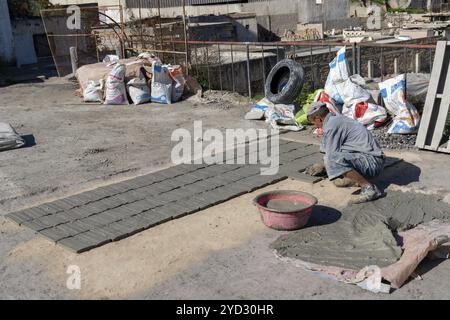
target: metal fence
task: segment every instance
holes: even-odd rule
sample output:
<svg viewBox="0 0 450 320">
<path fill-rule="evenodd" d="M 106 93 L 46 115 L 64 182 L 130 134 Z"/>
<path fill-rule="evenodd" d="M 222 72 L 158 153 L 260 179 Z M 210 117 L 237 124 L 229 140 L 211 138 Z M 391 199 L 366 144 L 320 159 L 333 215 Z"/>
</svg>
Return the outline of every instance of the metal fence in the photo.
<svg viewBox="0 0 450 320">
<path fill-rule="evenodd" d="M 64 8 L 42 10 L 41 15 L 56 68 L 59 76 L 65 76 L 73 72 L 74 67 L 78 67 L 84 65 L 102 61 L 107 54 L 117 54 L 123 58 L 136 55 L 141 52 L 151 51 L 157 53 L 162 59 L 174 64 L 188 65 L 187 42 L 187 31 L 185 15 L 180 18 L 164 19 L 159 16 L 143 19 L 139 12 L 139 19 L 132 19 L 125 24 L 125 11 L 121 5 L 115 6 L 103 6 L 79 7 L 80 24 L 71 27 L 75 13 Z M 73 60 L 73 51 L 76 51 L 75 64 Z M 70 53 L 72 49 L 72 59 Z"/>
<path fill-rule="evenodd" d="M 355 44 L 350 44 L 339 41 L 265 42 L 245 42 L 189 41 L 187 25 L 185 13 L 181 18 L 163 19 L 159 16 L 143 19 L 141 15 L 134 21 L 124 24 L 124 12 L 121 6 L 81 8 L 82 27 L 75 31 L 67 29 L 66 22 L 69 16 L 65 9 L 42 10 L 42 16 L 57 69 L 60 77 L 73 72 L 69 53 L 71 47 L 76 47 L 78 55 L 78 65 L 101 61 L 106 54 L 118 51 L 123 57 L 134 56 L 141 52 L 152 51 L 159 55 L 165 63 L 184 65 L 185 73 L 192 73 L 205 89 L 226 90 L 240 93 L 252 97 L 263 94 L 267 75 L 277 62 L 285 58 L 291 58 L 301 63 L 305 69 L 306 77 L 305 91 L 323 87 L 328 73 L 328 65 L 334 58 L 339 47 L 347 46 L 347 55 L 351 72 L 363 76 L 384 78 L 389 75 L 411 72 L 431 72 L 437 38 L 430 38 L 398 43 L 382 43 L 366 42 Z M 116 9 L 116 19 L 110 15 Z"/>
<path fill-rule="evenodd" d="M 59 76 L 63 76 L 72 73 L 72 63 L 70 53 L 70 48 L 76 48 L 78 64 L 82 65 L 97 62 L 105 55 L 112 52 L 104 48 L 117 47 L 124 55 L 124 42 L 126 38 L 124 27 L 123 10 L 121 6 L 112 6 L 102 7 L 95 6 L 91 7 L 83 7 L 79 8 L 79 22 L 74 21 L 76 14 L 64 8 L 42 10 L 41 15 L 56 68 Z M 94 30 L 104 30 L 102 41 L 99 37 L 99 34 L 94 32 Z M 106 43 L 101 42 L 111 42 L 111 47 Z"/>
<path fill-rule="evenodd" d="M 289 58 L 294 59 L 303 65 L 306 79 L 305 90 L 310 91 L 319 88 L 323 88 L 328 74 L 329 64 L 334 58 L 339 48 L 346 46 L 350 73 L 372 78 L 376 77 L 382 79 L 395 74 L 415 72 L 431 73 L 437 39 L 431 38 L 418 40 L 426 43 L 407 43 L 381 44 L 370 42 L 351 44 L 340 42 L 254 42 L 250 43 L 230 42 L 189 41 L 191 72 L 205 89 L 224 90 L 235 92 L 252 97 L 264 94 L 265 81 L 270 71 L 280 59 Z"/>
</svg>

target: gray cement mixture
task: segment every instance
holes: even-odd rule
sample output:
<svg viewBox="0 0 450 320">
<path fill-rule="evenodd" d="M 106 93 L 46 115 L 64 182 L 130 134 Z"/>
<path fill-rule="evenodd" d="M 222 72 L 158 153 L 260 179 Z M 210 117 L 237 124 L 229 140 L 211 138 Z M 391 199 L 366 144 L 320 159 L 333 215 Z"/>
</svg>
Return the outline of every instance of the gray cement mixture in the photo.
<svg viewBox="0 0 450 320">
<path fill-rule="evenodd" d="M 310 207 L 310 205 L 300 202 L 296 202 L 288 200 L 282 199 L 272 199 L 274 200 L 270 200 L 267 204 L 267 208 L 269 209 L 276 210 L 282 212 L 287 212 L 300 211 L 309 207 Z"/>
<path fill-rule="evenodd" d="M 397 241 L 396 232 L 412 228 L 422 223 L 435 219 L 450 220 L 450 206 L 437 197 L 412 193 L 394 192 L 389 192 L 385 198 L 369 203 L 357 205 L 351 205 L 343 209 L 341 217 L 337 222 L 319 226 L 321 217 L 316 215 L 327 215 L 326 210 L 315 211 L 308 224 L 304 229 L 286 234 L 277 239 L 271 246 L 282 256 L 322 265 L 333 266 L 358 270 L 369 265 L 376 265 L 383 267 L 396 262 L 400 257 L 402 253 L 401 247 Z"/>
</svg>

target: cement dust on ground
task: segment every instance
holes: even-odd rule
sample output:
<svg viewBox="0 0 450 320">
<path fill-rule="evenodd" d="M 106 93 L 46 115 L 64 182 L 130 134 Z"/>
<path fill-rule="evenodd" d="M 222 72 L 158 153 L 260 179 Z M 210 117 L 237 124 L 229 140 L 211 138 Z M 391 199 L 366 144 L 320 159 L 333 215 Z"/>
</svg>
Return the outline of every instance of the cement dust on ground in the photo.
<svg viewBox="0 0 450 320">
<path fill-rule="evenodd" d="M 0 153 L 0 196 L 1 214 L 48 201 L 50 197 L 60 197 L 96 187 L 100 184 L 109 183 L 144 174 L 169 166 L 172 147 L 177 143 L 171 141 L 172 131 L 181 128 L 193 131 L 193 121 L 202 121 L 203 129 L 214 128 L 221 130 L 228 128 L 267 128 L 264 122 L 251 122 L 243 120 L 248 108 L 246 105 L 237 105 L 224 110 L 219 101 L 206 104 L 184 101 L 171 105 L 149 104 L 138 106 L 108 106 L 82 103 L 80 98 L 73 95 L 78 86 L 63 79 L 52 79 L 44 83 L 36 84 L 22 84 L 0 88 L 0 99 L 1 121 L 11 123 L 21 135 L 26 135 L 29 147 Z"/>
<path fill-rule="evenodd" d="M 269 233 L 275 239 L 280 233 L 266 228 L 261 222 L 258 211 L 252 204 L 253 198 L 261 192 L 277 189 L 294 189 L 306 191 L 310 189 L 310 185 L 294 181 L 287 181 L 238 198 L 187 217 L 164 224 L 140 233 L 134 236 L 79 255 L 73 254 L 43 238 L 32 236 L 29 240 L 14 246 L 9 249 L 4 262 L 6 274 L 32 266 L 41 270 L 36 276 L 29 275 L 27 283 L 21 283 L 22 289 L 38 286 L 45 290 L 55 290 L 79 298 L 124 298 L 144 294 L 174 277 L 195 264 L 200 264 L 213 253 L 230 250 L 244 246 L 256 236 Z M 78 265 L 82 273 L 82 290 L 77 293 L 70 292 L 64 289 L 68 276 L 65 271 L 69 265 Z M 328 205 L 342 205 L 345 198 L 342 194 L 331 198 L 325 189 L 317 184 L 315 193 L 323 199 L 326 193 Z M 4 223 L 4 228 L 11 234 L 25 232 L 10 221 Z M 5 289 L 19 279 L 8 280 L 5 276 L 6 281 L 0 286 Z M 278 263 L 275 255 L 271 254 L 271 263 Z M 211 284 L 214 285 L 215 279 L 211 279 Z M 264 248 L 270 253 L 270 248 Z"/>
<path fill-rule="evenodd" d="M 0 292 L 4 292 L 7 297 L 22 297 L 33 289 L 34 293 L 27 297 L 94 298 L 203 299 L 297 299 L 310 298 L 337 299 L 387 299 L 385 295 L 375 295 L 353 286 L 336 283 L 328 279 L 322 279 L 313 274 L 278 259 L 269 246 L 279 237 L 290 233 L 276 231 L 266 228 L 261 221 L 258 211 L 252 204 L 253 197 L 265 191 L 290 189 L 313 193 L 319 200 L 319 205 L 327 210 L 345 207 L 353 190 L 337 189 L 328 180 L 314 185 L 293 180 L 287 180 L 189 216 L 159 226 L 140 233 L 134 236 L 79 255 L 73 254 L 9 222 L 4 222 L 3 229 L 9 236 L 28 234 L 29 239 L 12 244 L 5 254 L 1 267 L 4 276 L 0 286 Z M 447 287 L 435 277 L 450 273 L 449 264 L 445 263 L 427 273 L 424 281 L 414 281 L 392 294 L 389 298 L 441 298 L 450 297 Z M 70 291 L 65 287 L 68 276 L 65 271 L 69 265 L 79 265 L 82 275 L 82 290 Z M 344 218 L 332 213 L 334 221 Z"/>
</svg>

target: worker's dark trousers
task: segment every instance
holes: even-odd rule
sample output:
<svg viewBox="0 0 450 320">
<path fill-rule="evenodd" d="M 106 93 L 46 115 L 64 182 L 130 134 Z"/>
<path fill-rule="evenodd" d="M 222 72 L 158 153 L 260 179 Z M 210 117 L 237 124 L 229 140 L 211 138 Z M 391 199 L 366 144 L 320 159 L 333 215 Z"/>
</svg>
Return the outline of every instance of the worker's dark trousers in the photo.
<svg viewBox="0 0 450 320">
<path fill-rule="evenodd" d="M 355 170 L 365 177 L 370 178 L 378 176 L 382 171 L 384 167 L 385 158 L 384 156 L 380 157 L 358 152 L 333 152 L 333 153 L 325 155 L 324 159 L 327 172 L 329 179 L 332 180 L 337 178 L 352 170 Z"/>
</svg>

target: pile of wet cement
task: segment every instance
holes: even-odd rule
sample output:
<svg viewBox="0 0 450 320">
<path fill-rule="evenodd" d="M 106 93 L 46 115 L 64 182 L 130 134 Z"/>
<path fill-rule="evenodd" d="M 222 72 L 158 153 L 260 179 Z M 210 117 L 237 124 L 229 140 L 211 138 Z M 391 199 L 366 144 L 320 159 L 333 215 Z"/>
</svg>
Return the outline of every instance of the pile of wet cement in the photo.
<svg viewBox="0 0 450 320">
<path fill-rule="evenodd" d="M 434 219 L 450 220 L 450 206 L 437 197 L 412 193 L 390 192 L 385 198 L 369 203 L 357 205 L 351 205 L 342 210 L 340 217 L 338 212 L 333 209 L 319 206 L 314 212 L 307 226 L 303 229 L 283 235 L 272 244 L 272 248 L 276 250 L 279 255 L 321 265 L 343 267 L 357 270 L 369 265 L 376 265 L 383 267 L 396 262 L 402 254 L 401 247 L 397 242 L 396 232 L 412 228 L 421 223 L 430 221 Z"/>
<path fill-rule="evenodd" d="M 267 208 L 283 212 L 287 212 L 300 211 L 309 207 L 311 206 L 307 204 L 302 202 L 297 202 L 288 200 L 278 199 L 272 199 L 274 200 L 270 200 L 267 204 Z"/>
</svg>

